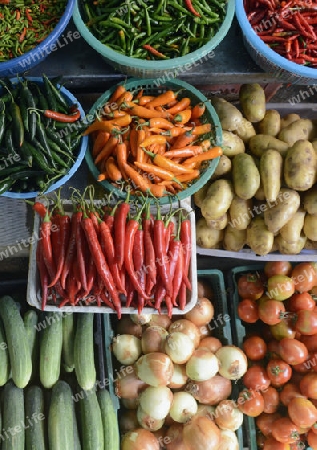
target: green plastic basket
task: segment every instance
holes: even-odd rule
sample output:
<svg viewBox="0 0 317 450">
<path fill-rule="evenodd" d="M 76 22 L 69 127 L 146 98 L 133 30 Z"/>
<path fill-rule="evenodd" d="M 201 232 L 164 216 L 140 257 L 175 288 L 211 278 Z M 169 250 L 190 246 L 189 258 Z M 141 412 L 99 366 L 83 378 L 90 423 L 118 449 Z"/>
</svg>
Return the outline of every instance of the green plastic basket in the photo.
<svg viewBox="0 0 317 450">
<path fill-rule="evenodd" d="M 206 105 L 206 109 L 202 118 L 202 122 L 206 121 L 214 125 L 211 132 L 204 135 L 204 138 L 208 138 L 212 140 L 213 145 L 222 146 L 222 128 L 217 113 L 209 101 L 201 92 L 191 85 L 180 80 L 173 80 L 160 84 L 157 79 L 149 79 L 145 80 L 139 79 L 129 79 L 125 84 L 126 91 L 136 91 L 143 89 L 145 95 L 156 95 L 170 89 L 178 91 L 182 89 L 177 98 L 189 97 L 194 105 L 203 101 Z M 192 183 L 190 187 L 182 191 L 177 196 L 166 196 L 159 199 L 159 204 L 167 204 L 188 198 L 205 185 L 214 172 L 219 162 L 219 157 L 210 161 L 202 171 L 200 177 Z M 97 113 L 107 102 L 113 92 L 114 92 L 118 85 L 115 85 L 104 93 L 94 104 L 87 115 L 88 120 L 93 120 Z M 97 182 L 114 195 L 117 200 L 125 199 L 128 192 L 115 187 L 112 183 L 106 181 Z M 95 165 L 89 148 L 86 152 L 85 158 L 91 173 L 96 180 L 101 172 Z"/>
</svg>

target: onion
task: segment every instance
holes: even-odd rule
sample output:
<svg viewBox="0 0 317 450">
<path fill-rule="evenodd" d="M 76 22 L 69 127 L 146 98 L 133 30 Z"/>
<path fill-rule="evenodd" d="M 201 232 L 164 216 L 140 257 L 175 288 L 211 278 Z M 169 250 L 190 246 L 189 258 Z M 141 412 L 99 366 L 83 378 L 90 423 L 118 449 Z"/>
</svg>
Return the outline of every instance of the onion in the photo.
<svg viewBox="0 0 317 450">
<path fill-rule="evenodd" d="M 149 326 L 144 332 L 142 336 L 141 342 L 142 352 L 145 354 L 155 352 L 163 352 L 164 350 L 166 338 L 168 334 L 167 330 L 161 327 L 157 326 Z"/>
<path fill-rule="evenodd" d="M 150 431 L 140 428 L 130 432 L 123 436 L 121 443 L 121 450 L 160 450 L 158 441 L 154 435 Z"/>
<path fill-rule="evenodd" d="M 124 434 L 139 427 L 139 425 L 137 417 L 136 410 L 126 410 L 124 411 L 120 411 L 119 421 L 119 425 L 121 434 Z"/>
<path fill-rule="evenodd" d="M 152 316 L 150 315 L 152 314 L 130 314 L 130 317 L 132 321 L 136 324 L 141 325 L 141 326 L 146 324 L 150 322 Z"/>
<path fill-rule="evenodd" d="M 220 430 L 220 444 L 217 450 L 239 450 L 239 442 L 237 437 L 234 431 L 230 430 Z"/>
<path fill-rule="evenodd" d="M 203 416 L 197 416 L 190 421 L 184 425 L 183 434 L 183 439 L 185 444 L 188 448 L 188 450 L 213 450 L 217 449 L 220 442 L 220 430 L 214 422 L 208 418 Z"/>
<path fill-rule="evenodd" d="M 118 361 L 122 364 L 126 365 L 135 363 L 141 354 L 142 353 L 141 344 L 141 340 L 132 335 L 126 334 L 124 335 L 117 335 L 113 340 L 112 345 L 112 349 L 115 356 Z"/>
<path fill-rule="evenodd" d="M 204 326 L 198 327 L 200 338 L 200 340 L 205 339 L 203 338 L 210 337 L 212 335 L 212 331 L 210 326 L 208 325 L 209 326 Z"/>
<path fill-rule="evenodd" d="M 222 344 L 220 340 L 214 337 L 210 336 L 202 339 L 199 344 L 198 348 L 207 348 L 213 353 L 215 353 L 218 349 L 222 347 Z"/>
<path fill-rule="evenodd" d="M 202 404 L 212 405 L 216 405 L 222 400 L 227 399 L 231 394 L 232 388 L 231 381 L 219 375 L 215 375 L 215 376 L 208 380 L 200 382 L 190 381 L 186 387 L 186 391 L 192 394 L 197 401 Z"/>
<path fill-rule="evenodd" d="M 133 335 L 139 338 L 143 337 L 142 336 L 142 326 L 133 322 L 129 316 L 123 316 L 118 322 L 117 329 L 116 327 L 117 334 L 124 334 Z"/>
<path fill-rule="evenodd" d="M 169 328 L 169 333 L 178 332 L 180 332 L 186 334 L 194 342 L 195 348 L 197 348 L 199 344 L 200 340 L 199 330 L 198 329 L 195 324 L 194 324 L 190 321 L 186 319 L 181 319 L 172 323 Z"/>
<path fill-rule="evenodd" d="M 174 423 L 167 431 L 165 441 L 167 450 L 188 450 L 188 448 L 185 444 L 183 440 L 183 425 L 179 423 Z"/>
<path fill-rule="evenodd" d="M 137 419 L 140 426 L 141 424 L 142 428 L 144 428 L 150 431 L 156 431 L 163 427 L 164 421 L 164 419 L 155 419 L 148 414 L 144 412 L 140 405 L 139 406 L 137 410 Z"/>
<path fill-rule="evenodd" d="M 195 417 L 198 416 L 204 416 L 212 420 L 214 420 L 215 412 L 215 406 L 200 404 L 198 404 L 197 414 L 196 412 Z"/>
<path fill-rule="evenodd" d="M 213 297 L 213 291 L 211 287 L 207 282 L 203 280 L 199 280 L 197 283 L 197 289 L 198 297 L 199 299 L 205 297 L 206 297 L 211 300 Z"/>
<path fill-rule="evenodd" d="M 165 422 L 163 427 L 162 427 L 158 430 L 153 432 L 154 435 L 158 441 L 160 446 L 160 449 L 165 450 L 166 450 L 166 446 L 165 445 L 168 440 L 166 437 L 166 434 L 168 427 L 165 426 Z"/>
<path fill-rule="evenodd" d="M 208 298 L 204 297 L 199 299 L 195 305 L 190 311 L 185 314 L 185 318 L 189 320 L 193 323 L 198 327 L 206 325 L 213 319 L 214 315 L 214 306 Z"/>
<path fill-rule="evenodd" d="M 143 390 L 147 385 L 146 383 L 138 378 L 134 369 L 131 366 L 130 369 L 123 377 L 118 377 L 115 381 L 115 392 L 117 396 L 122 398 L 129 399 L 137 398 L 141 390 Z"/>
<path fill-rule="evenodd" d="M 191 419 L 195 415 L 197 411 L 198 407 L 197 403 L 193 396 L 186 392 L 176 392 L 173 396 L 173 401 L 169 413 L 172 419 L 180 423 L 184 423 Z"/>
<path fill-rule="evenodd" d="M 166 314 L 153 314 L 149 323 L 150 326 L 154 325 L 159 326 L 160 326 L 163 328 L 168 329 L 171 323 L 171 318 Z"/>
<path fill-rule="evenodd" d="M 165 418 L 169 412 L 173 399 L 173 393 L 169 388 L 165 387 L 148 387 L 142 393 L 139 400 L 139 404 L 143 411 L 148 414 L 154 419 L 159 420 L 165 419 Z"/>
<path fill-rule="evenodd" d="M 138 407 L 139 401 L 139 397 L 134 397 L 136 398 L 127 399 L 129 398 L 121 398 L 120 401 L 123 407 L 129 410 L 136 410 Z"/>
<path fill-rule="evenodd" d="M 235 346 L 222 346 L 216 353 L 216 355 L 219 360 L 220 365 L 219 372 L 222 376 L 231 380 L 238 380 L 244 375 L 248 368 L 247 363 L 247 358 L 243 351 L 239 348 Z"/>
<path fill-rule="evenodd" d="M 184 365 L 174 364 L 174 370 L 172 378 L 170 384 L 169 382 L 169 387 L 174 389 L 178 389 L 183 387 L 186 383 L 188 379 L 187 375 L 186 374 L 186 366 Z"/>
<path fill-rule="evenodd" d="M 186 373 L 189 378 L 196 381 L 205 381 L 211 378 L 216 375 L 219 369 L 219 363 L 217 357 L 207 349 L 201 348 L 194 351 L 192 355 L 186 364 Z"/>
<path fill-rule="evenodd" d="M 243 414 L 238 408 L 233 400 L 222 400 L 217 406 L 215 410 L 215 421 L 220 429 L 228 429 L 234 431 L 241 427 L 243 420 Z"/>
<path fill-rule="evenodd" d="M 193 341 L 185 334 L 180 332 L 173 332 L 167 336 L 166 340 L 165 349 L 166 354 L 169 355 L 172 361 L 177 364 L 183 364 L 187 362 L 191 356 L 195 349 Z"/>
<path fill-rule="evenodd" d="M 165 386 L 170 383 L 173 373 L 174 368 L 171 359 L 168 355 L 158 352 L 153 353 L 149 353 L 140 357 L 136 363 L 135 367 L 137 375 L 141 380 L 150 385 L 156 387 L 161 386 Z"/>
</svg>

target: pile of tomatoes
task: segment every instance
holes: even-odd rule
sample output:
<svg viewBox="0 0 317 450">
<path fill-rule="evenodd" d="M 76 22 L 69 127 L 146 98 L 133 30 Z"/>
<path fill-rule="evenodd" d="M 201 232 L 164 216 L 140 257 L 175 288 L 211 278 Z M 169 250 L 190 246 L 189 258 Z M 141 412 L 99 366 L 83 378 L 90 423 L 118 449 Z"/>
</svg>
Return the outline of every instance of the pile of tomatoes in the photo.
<svg viewBox="0 0 317 450">
<path fill-rule="evenodd" d="M 304 449 L 309 445 L 313 450 L 317 450 L 317 306 L 315 300 L 317 292 L 317 263 L 305 262 L 293 266 L 287 261 L 272 261 L 265 264 L 263 271 L 251 271 L 240 276 L 237 281 L 239 297 L 238 315 L 246 329 L 246 333 L 242 346 L 243 350 L 248 357 L 249 367 L 243 378 L 244 389 L 240 393 L 237 401 L 241 411 L 247 415 L 255 418 L 257 430 L 257 444 L 259 449 L 270 450 L 294 450 Z"/>
</svg>

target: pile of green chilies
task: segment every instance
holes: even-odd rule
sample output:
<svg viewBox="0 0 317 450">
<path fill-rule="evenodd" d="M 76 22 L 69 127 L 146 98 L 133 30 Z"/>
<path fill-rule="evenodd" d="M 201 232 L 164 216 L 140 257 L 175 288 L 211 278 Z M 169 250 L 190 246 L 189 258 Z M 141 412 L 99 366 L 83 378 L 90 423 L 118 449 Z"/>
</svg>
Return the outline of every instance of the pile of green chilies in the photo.
<svg viewBox="0 0 317 450">
<path fill-rule="evenodd" d="M 87 1 L 83 0 L 81 7 L 84 20 L 91 33 L 102 43 L 123 54 L 134 58 L 155 60 L 166 59 L 183 56 L 198 49 L 211 40 L 223 22 L 227 11 L 227 0 L 185 0 L 180 2 L 176 0 L 106 0 Z M 198 14 L 193 14 L 188 8 L 189 3 Z"/>
<path fill-rule="evenodd" d="M 20 56 L 34 48 L 48 36 L 55 27 L 65 10 L 67 0 L 47 0 L 43 2 L 37 2 L 33 1 L 25 1 L 23 6 L 20 7 L 12 5 L 0 5 L 0 34 L 1 38 L 0 45 L 0 62 L 4 62 L 16 57 Z"/>
</svg>

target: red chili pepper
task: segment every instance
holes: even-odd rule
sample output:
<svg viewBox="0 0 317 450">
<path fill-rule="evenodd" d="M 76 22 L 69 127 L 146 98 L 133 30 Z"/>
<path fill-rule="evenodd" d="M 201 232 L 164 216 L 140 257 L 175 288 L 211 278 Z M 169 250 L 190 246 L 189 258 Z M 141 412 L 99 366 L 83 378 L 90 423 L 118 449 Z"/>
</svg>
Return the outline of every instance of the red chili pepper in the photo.
<svg viewBox="0 0 317 450">
<path fill-rule="evenodd" d="M 51 223 L 52 221 L 51 230 L 51 241 L 53 257 L 54 262 L 56 267 L 57 267 L 58 262 L 60 253 L 61 239 L 60 228 L 60 214 L 58 213 L 54 213 L 51 217 Z M 50 285 L 53 282 L 51 281 Z"/>
<path fill-rule="evenodd" d="M 84 293 L 85 297 L 88 294 L 87 289 L 86 264 L 87 242 L 82 228 L 79 223 L 76 229 L 76 259 L 78 266 L 78 273 L 81 284 L 85 294 Z M 81 223 L 83 215 L 82 212 L 78 212 L 80 219 L 78 219 Z"/>
<path fill-rule="evenodd" d="M 44 312 L 45 307 L 47 303 L 48 295 L 48 287 L 49 277 L 47 269 L 44 262 L 42 249 L 41 240 L 39 240 L 37 246 L 36 255 L 36 259 L 40 277 L 41 288 L 42 300 L 41 304 L 41 308 Z"/>
<path fill-rule="evenodd" d="M 34 202 L 33 204 L 28 201 L 25 202 L 32 204 L 32 209 L 42 218 L 44 218 L 47 213 L 48 210 L 46 206 L 42 203 L 38 201 Z"/>
<path fill-rule="evenodd" d="M 183 280 L 187 286 L 190 291 L 191 289 L 191 285 L 188 279 L 189 268 L 191 257 L 192 244 L 191 241 L 191 223 L 189 219 L 186 219 L 181 221 L 180 235 L 180 239 L 183 247 L 183 254 L 184 258 L 183 271 Z"/>
<path fill-rule="evenodd" d="M 50 118 L 56 121 L 66 123 L 71 123 L 77 121 L 81 116 L 80 110 L 77 109 L 73 114 L 64 114 L 56 111 L 48 110 L 44 110 L 43 113 L 45 117 Z"/>
<path fill-rule="evenodd" d="M 200 17 L 200 13 L 197 12 L 193 6 L 191 0 L 185 0 L 185 4 L 188 10 L 193 14 L 198 17 Z"/>
<path fill-rule="evenodd" d="M 184 310 L 186 305 L 187 300 L 186 296 L 186 292 L 187 292 L 186 286 L 184 282 L 182 282 L 179 292 L 178 300 L 179 308 L 180 310 Z"/>
<path fill-rule="evenodd" d="M 98 223 L 99 214 L 95 211 L 90 211 L 89 214 L 89 216 L 93 222 L 95 230 L 97 234 L 98 237 L 100 232 L 99 227 L 99 221 Z"/>
<path fill-rule="evenodd" d="M 87 274 L 87 290 L 90 294 L 93 288 L 96 277 L 96 268 L 92 257 L 89 255 L 88 269 Z"/>
<path fill-rule="evenodd" d="M 54 286 L 59 280 L 64 266 L 66 255 L 67 248 L 69 240 L 70 232 L 70 218 L 67 214 L 59 217 L 59 231 L 53 231 L 52 237 L 56 233 L 60 234 L 58 239 L 59 243 L 59 249 L 58 256 L 56 262 L 57 262 L 56 267 L 56 274 L 49 286 L 50 287 Z"/>
<path fill-rule="evenodd" d="M 71 219 L 71 227 L 70 236 L 66 253 L 64 265 L 61 275 L 60 279 L 61 285 L 64 290 L 66 283 L 66 279 L 69 274 L 70 270 L 75 259 L 76 251 L 76 241 L 77 229 L 80 225 L 82 215 L 78 212 L 73 212 Z"/>
<path fill-rule="evenodd" d="M 133 261 L 135 270 L 141 286 L 144 291 L 146 291 L 146 275 L 144 269 L 144 262 L 145 258 L 144 249 L 144 232 L 140 224 L 135 234 L 133 249 Z M 145 303 L 145 299 L 138 293 L 138 313 L 140 314 L 143 308 Z"/>
<path fill-rule="evenodd" d="M 126 277 L 126 293 L 127 291 L 126 300 L 126 307 L 130 307 L 134 299 L 135 294 L 135 290 L 129 277 Z"/>
<path fill-rule="evenodd" d="M 159 207 L 158 208 L 157 217 L 154 221 L 153 233 L 153 237 L 154 247 L 158 272 L 161 278 L 163 285 L 165 288 L 168 295 L 171 295 L 172 291 L 172 285 L 171 280 L 169 276 L 169 265 L 167 256 L 165 251 L 166 247 L 165 245 L 164 230 L 165 226 L 163 220 L 161 219 L 161 215 Z"/>
<path fill-rule="evenodd" d="M 161 304 L 166 294 L 166 290 L 163 286 L 163 284 L 161 280 L 159 278 L 158 283 L 158 284 L 155 290 L 154 295 L 154 302 L 155 300 L 154 308 L 158 310 L 160 313 L 161 308 Z"/>
<path fill-rule="evenodd" d="M 76 260 L 75 260 L 71 268 L 69 276 L 67 279 L 66 289 L 66 293 L 67 293 L 66 297 L 69 303 L 73 306 L 77 303 L 78 303 L 79 298 L 77 301 L 77 295 L 81 287 L 81 283 L 78 283 L 79 272 L 79 268 Z M 67 303 L 63 302 L 58 306 L 62 307 Z"/>
<path fill-rule="evenodd" d="M 172 318 L 173 306 L 172 301 L 170 297 L 171 296 L 166 295 L 165 297 L 165 301 L 167 309 L 167 313 L 170 318 Z"/>
<path fill-rule="evenodd" d="M 177 303 L 176 300 L 183 280 L 184 260 L 183 252 L 181 251 L 180 250 L 179 254 L 175 269 L 175 271 L 173 279 L 173 293 L 171 299 L 172 304 L 177 307 Z"/>
<path fill-rule="evenodd" d="M 166 55 L 165 55 L 150 45 L 149 44 L 145 44 L 144 46 L 143 44 L 143 48 L 148 51 L 152 54 L 159 57 L 164 58 L 166 58 Z M 186 0 L 188 1 L 190 0 Z"/>
<path fill-rule="evenodd" d="M 51 238 L 51 231 L 52 223 L 48 213 L 47 213 L 43 219 L 41 227 L 41 237 L 42 243 L 41 247 L 45 265 L 49 274 L 51 280 L 55 277 L 56 269 L 53 257 Z"/>
<path fill-rule="evenodd" d="M 123 266 L 124 262 L 126 230 L 126 223 L 127 217 L 130 211 L 130 206 L 129 202 L 130 194 L 130 190 L 125 201 L 125 202 L 120 204 L 117 208 L 114 217 L 114 243 L 116 251 L 116 261 L 120 270 L 122 266 Z"/>
<path fill-rule="evenodd" d="M 174 229 L 174 223 L 172 220 L 168 220 L 170 221 L 165 226 L 165 250 L 167 255 L 171 241 L 173 237 Z"/>
<path fill-rule="evenodd" d="M 145 254 L 144 257 L 145 261 L 146 283 L 146 291 L 147 295 L 150 295 L 153 287 L 157 281 L 157 271 L 155 259 L 155 254 L 151 230 L 152 225 L 151 224 L 152 220 L 151 218 L 149 204 L 146 210 L 146 215 L 142 222 L 144 233 L 144 250 Z"/>
</svg>

